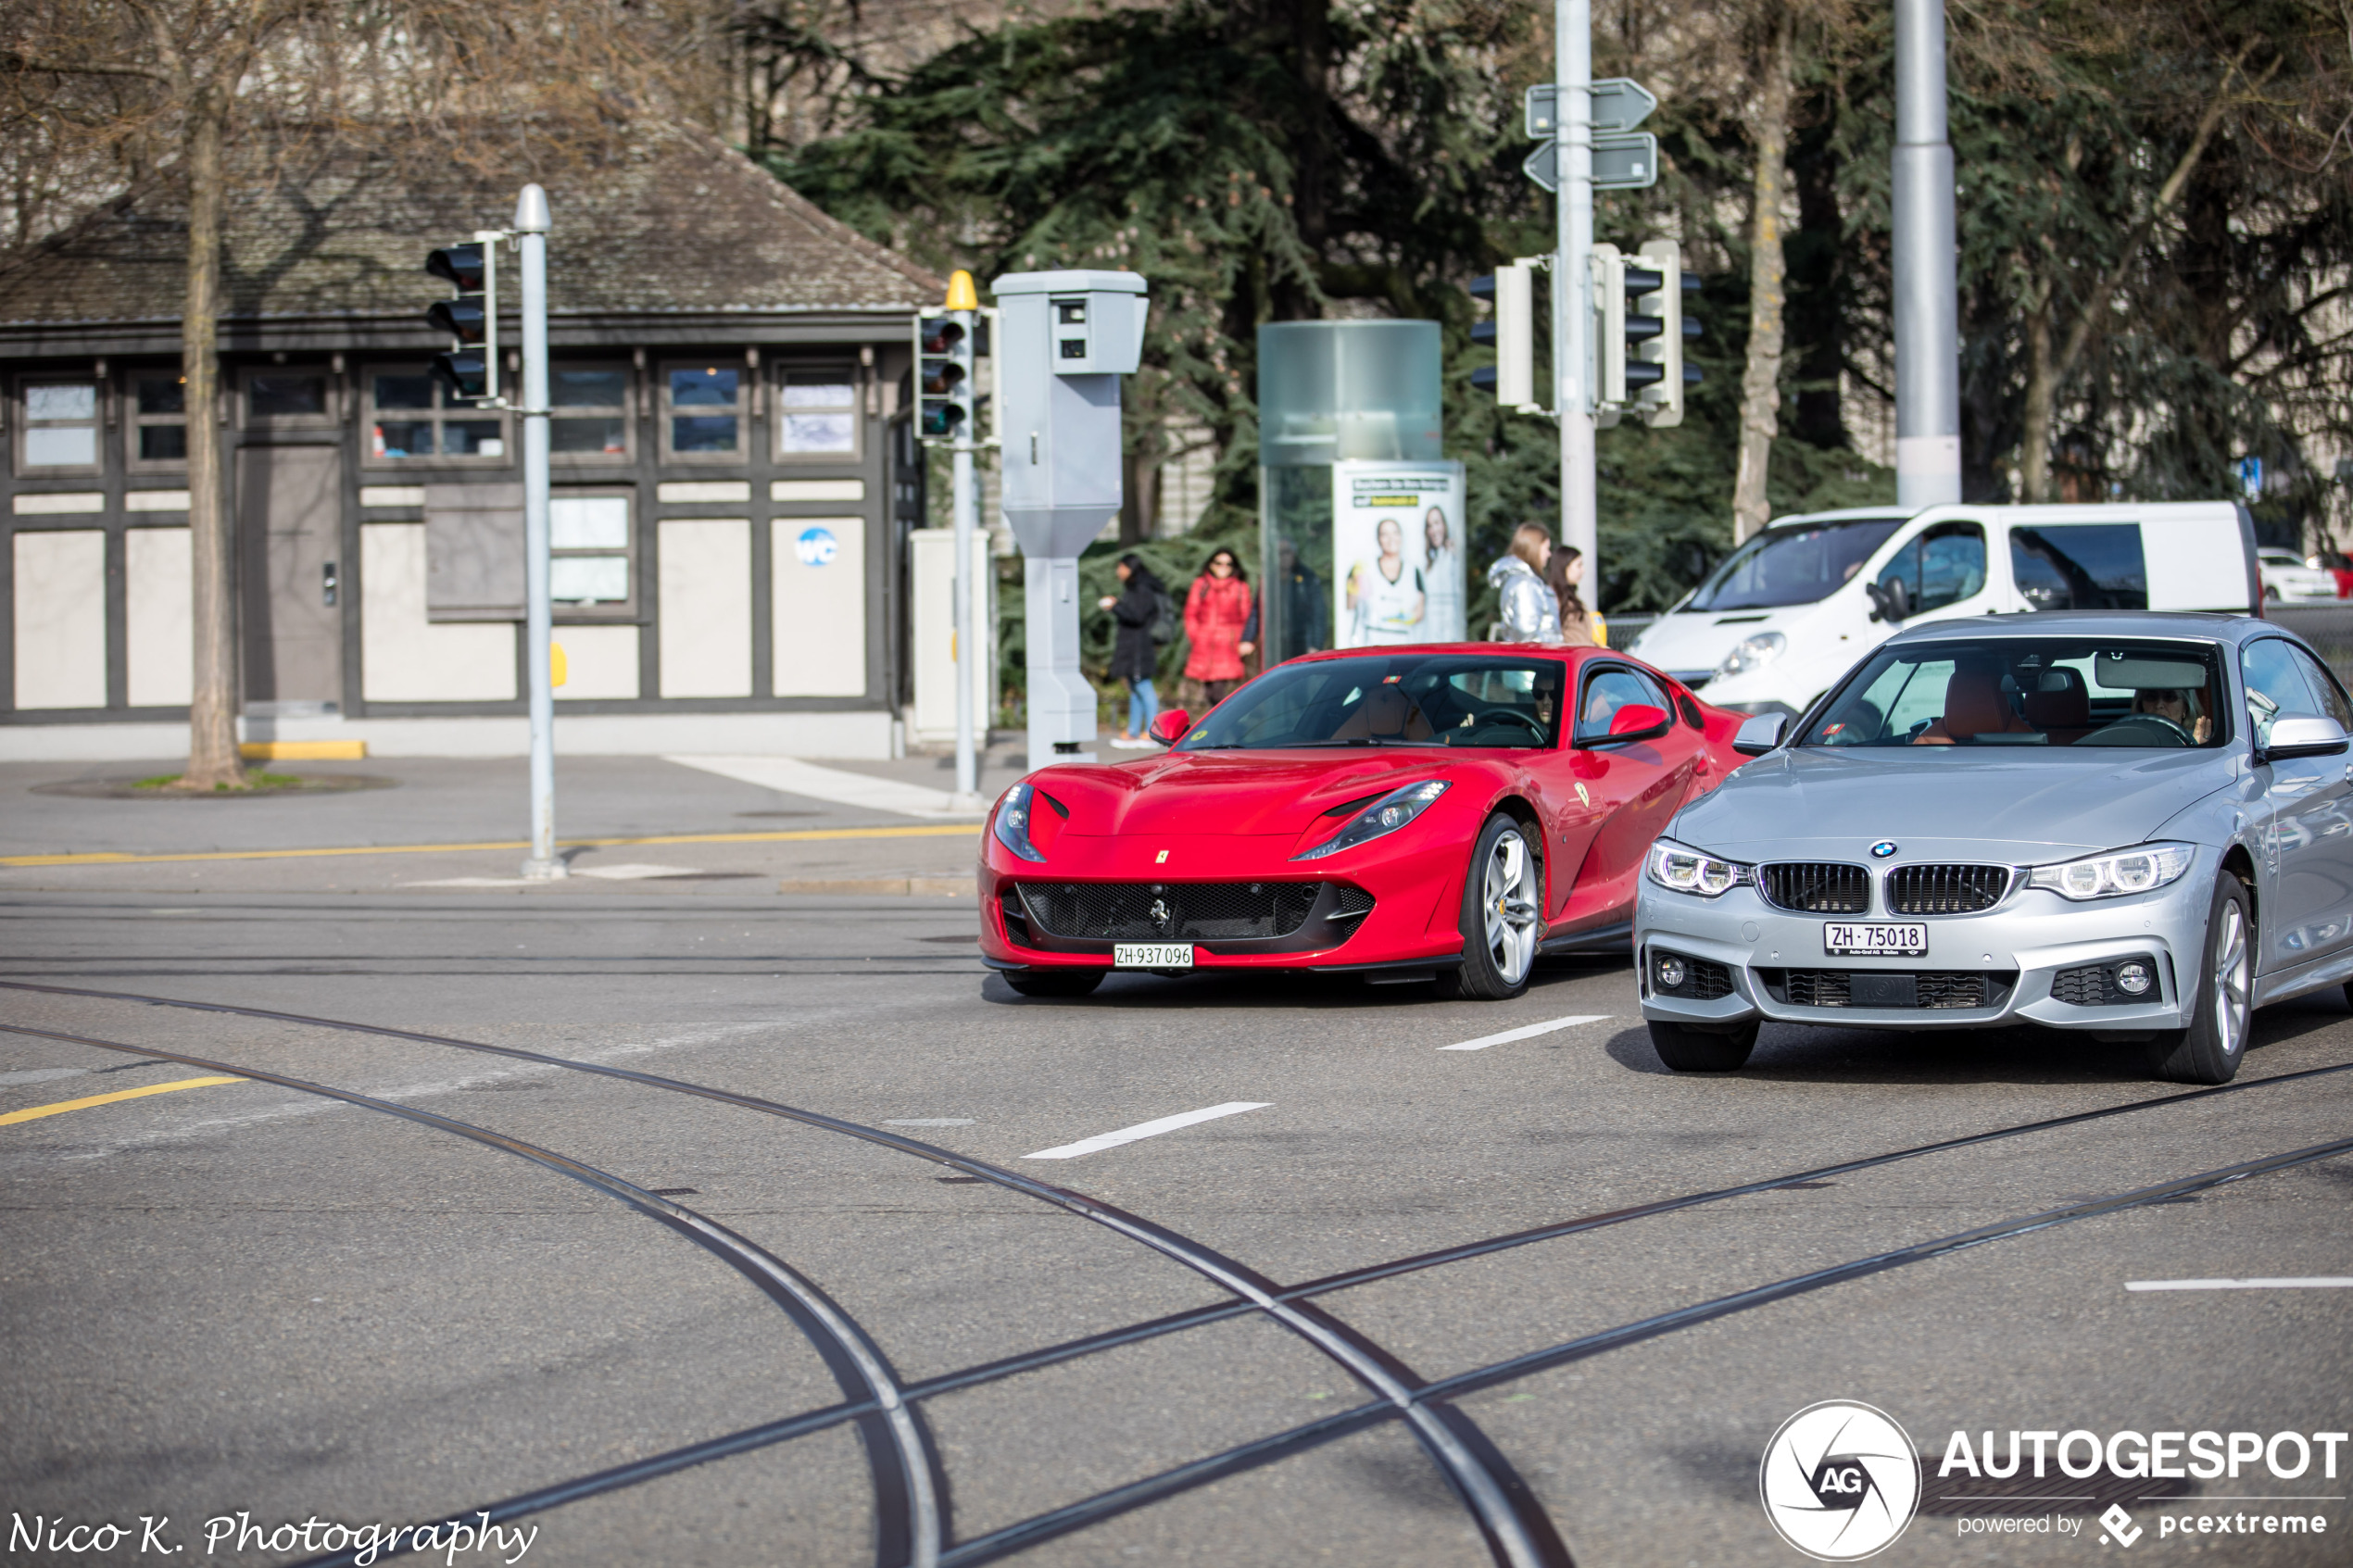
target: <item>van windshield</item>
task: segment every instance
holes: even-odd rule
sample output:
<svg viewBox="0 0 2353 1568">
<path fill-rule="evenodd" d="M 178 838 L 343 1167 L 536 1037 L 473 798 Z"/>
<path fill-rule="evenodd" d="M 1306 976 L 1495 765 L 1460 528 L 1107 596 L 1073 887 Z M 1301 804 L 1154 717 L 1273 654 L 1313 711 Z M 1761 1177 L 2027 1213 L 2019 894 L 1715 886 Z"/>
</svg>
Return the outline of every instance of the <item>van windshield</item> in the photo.
<svg viewBox="0 0 2353 1568">
<path fill-rule="evenodd" d="M 1701 585 L 1684 609 L 1704 612 L 1780 607 L 1818 602 L 1848 582 L 1905 520 L 1900 516 L 1778 527 L 1755 536 L 1725 559 Z"/>
</svg>

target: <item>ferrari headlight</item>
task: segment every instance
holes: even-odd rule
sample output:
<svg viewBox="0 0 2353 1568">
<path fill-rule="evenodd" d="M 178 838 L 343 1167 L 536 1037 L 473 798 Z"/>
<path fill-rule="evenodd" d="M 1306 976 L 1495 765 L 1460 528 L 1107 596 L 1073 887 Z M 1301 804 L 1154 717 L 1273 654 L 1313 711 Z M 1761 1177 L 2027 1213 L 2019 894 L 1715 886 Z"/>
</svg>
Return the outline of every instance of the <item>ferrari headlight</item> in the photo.
<svg viewBox="0 0 2353 1568">
<path fill-rule="evenodd" d="M 2079 901 L 2141 893 L 2160 887 L 2181 877 L 2191 865 L 2195 854 L 2189 845 L 2156 844 L 2033 868 L 2029 876 L 2029 886 L 2055 891 L 2069 899 Z"/>
<path fill-rule="evenodd" d="M 1336 854 L 1400 829 L 1416 819 L 1449 788 L 1446 781 L 1430 780 L 1401 787 L 1387 794 L 1358 813 L 1339 834 L 1322 844 L 1291 858 L 1295 860 L 1309 860 Z"/>
<path fill-rule="evenodd" d="M 1033 844 L 1030 834 L 1030 817 L 1037 805 L 1036 792 L 1031 784 L 1023 783 L 1013 785 L 1001 799 L 994 815 L 992 832 L 997 841 L 1014 855 L 1026 860 L 1041 863 L 1047 858 Z"/>
<path fill-rule="evenodd" d="M 1751 880 L 1751 868 L 1669 840 L 1660 839 L 1652 846 L 1647 861 L 1647 874 L 1655 884 L 1674 891 L 1713 897 Z"/>
<path fill-rule="evenodd" d="M 1749 672 L 1760 668 L 1780 656 L 1787 646 L 1787 638 L 1779 632 L 1763 632 L 1745 638 L 1721 661 L 1714 672 L 1714 679 L 1725 679 Z"/>
</svg>

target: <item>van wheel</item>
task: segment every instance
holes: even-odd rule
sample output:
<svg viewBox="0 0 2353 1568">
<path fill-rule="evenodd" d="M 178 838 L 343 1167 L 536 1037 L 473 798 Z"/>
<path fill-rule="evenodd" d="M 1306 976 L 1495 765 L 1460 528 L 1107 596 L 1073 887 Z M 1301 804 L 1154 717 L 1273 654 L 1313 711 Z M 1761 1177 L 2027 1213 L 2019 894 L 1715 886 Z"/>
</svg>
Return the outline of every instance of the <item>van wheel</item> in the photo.
<svg viewBox="0 0 2353 1568">
<path fill-rule="evenodd" d="M 1058 969 L 1024 972 L 1000 972 L 1000 977 L 1019 995 L 1031 997 L 1076 997 L 1087 996 L 1098 988 L 1107 971 L 1096 969 Z"/>
<path fill-rule="evenodd" d="M 1513 999 L 1526 991 L 1541 930 L 1542 863 L 1514 816 L 1498 811 L 1484 824 L 1466 874 L 1460 925 L 1464 939 L 1464 960 L 1456 971 L 1441 971 L 1435 980 L 1441 997 L 1490 1000 Z"/>
<path fill-rule="evenodd" d="M 1734 1071 L 1745 1064 L 1758 1038 L 1760 1021 L 1751 1020 L 1731 1034 L 1709 1033 L 1655 1019 L 1647 1023 L 1654 1048 L 1664 1064 L 1677 1073 L 1718 1073 Z"/>
<path fill-rule="evenodd" d="M 2218 877 L 2208 921 L 2205 959 L 2195 997 L 2192 1021 L 2188 1028 L 2158 1032 L 2148 1047 L 2151 1068 L 2158 1077 L 2178 1082 L 2220 1085 L 2232 1080 L 2241 1065 L 2251 1020 L 2252 935 L 2247 890 L 2236 874 L 2226 871 Z"/>
</svg>

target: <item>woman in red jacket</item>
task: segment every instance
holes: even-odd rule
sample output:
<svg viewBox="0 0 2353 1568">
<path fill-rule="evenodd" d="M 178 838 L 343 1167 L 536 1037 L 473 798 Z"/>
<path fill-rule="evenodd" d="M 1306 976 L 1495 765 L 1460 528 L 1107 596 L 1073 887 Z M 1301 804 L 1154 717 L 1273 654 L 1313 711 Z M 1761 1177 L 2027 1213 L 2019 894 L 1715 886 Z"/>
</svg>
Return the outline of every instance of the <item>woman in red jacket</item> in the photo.
<svg viewBox="0 0 2353 1568">
<path fill-rule="evenodd" d="M 1202 684 L 1207 705 L 1213 708 L 1234 690 L 1247 675 L 1242 660 L 1254 650 L 1254 645 L 1241 638 L 1252 611 L 1252 596 L 1232 550 L 1221 547 L 1214 552 L 1201 575 L 1191 583 L 1183 615 L 1190 648 L 1183 674 Z"/>
</svg>

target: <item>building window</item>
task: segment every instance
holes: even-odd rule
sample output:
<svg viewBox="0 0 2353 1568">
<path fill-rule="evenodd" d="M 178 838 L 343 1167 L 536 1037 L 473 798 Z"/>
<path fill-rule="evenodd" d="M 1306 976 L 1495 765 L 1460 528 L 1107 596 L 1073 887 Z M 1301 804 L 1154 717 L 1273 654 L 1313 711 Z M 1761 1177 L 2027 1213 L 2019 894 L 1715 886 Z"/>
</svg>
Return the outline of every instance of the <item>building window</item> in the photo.
<svg viewBox="0 0 2353 1568">
<path fill-rule="evenodd" d="M 860 420 L 855 373 L 849 367 L 784 370 L 779 387 L 776 423 L 778 457 L 802 459 L 855 458 L 860 449 Z"/>
<path fill-rule="evenodd" d="M 130 406 L 129 457 L 133 468 L 175 468 L 184 464 L 187 455 L 187 424 L 184 377 L 174 371 L 160 373 L 134 373 L 130 379 Z"/>
<path fill-rule="evenodd" d="M 673 366 L 666 370 L 663 384 L 665 457 L 689 460 L 740 460 L 743 451 L 743 371 L 736 366 Z"/>
<path fill-rule="evenodd" d="M 23 383 L 23 418 L 20 440 L 20 461 L 24 470 L 95 470 L 98 460 L 97 440 L 98 386 L 93 379 L 69 381 L 35 381 Z"/>
<path fill-rule="evenodd" d="M 556 365 L 550 375 L 551 451 L 555 457 L 573 459 L 625 458 L 630 451 L 628 407 L 629 371 L 620 367 Z"/>
<path fill-rule="evenodd" d="M 568 618 L 620 619 L 635 613 L 631 495 L 627 492 L 558 492 L 549 501 L 550 597 Z"/>
<path fill-rule="evenodd" d="M 245 419 L 249 427 L 322 426 L 333 423 L 333 393 L 328 370 L 321 368 L 290 367 L 248 370 L 244 377 Z"/>
<path fill-rule="evenodd" d="M 429 459 L 469 459 L 487 465 L 508 461 L 505 416 L 449 399 L 447 389 L 422 368 L 372 369 L 366 376 L 369 425 L 366 462 L 373 466 L 392 466 Z"/>
</svg>

